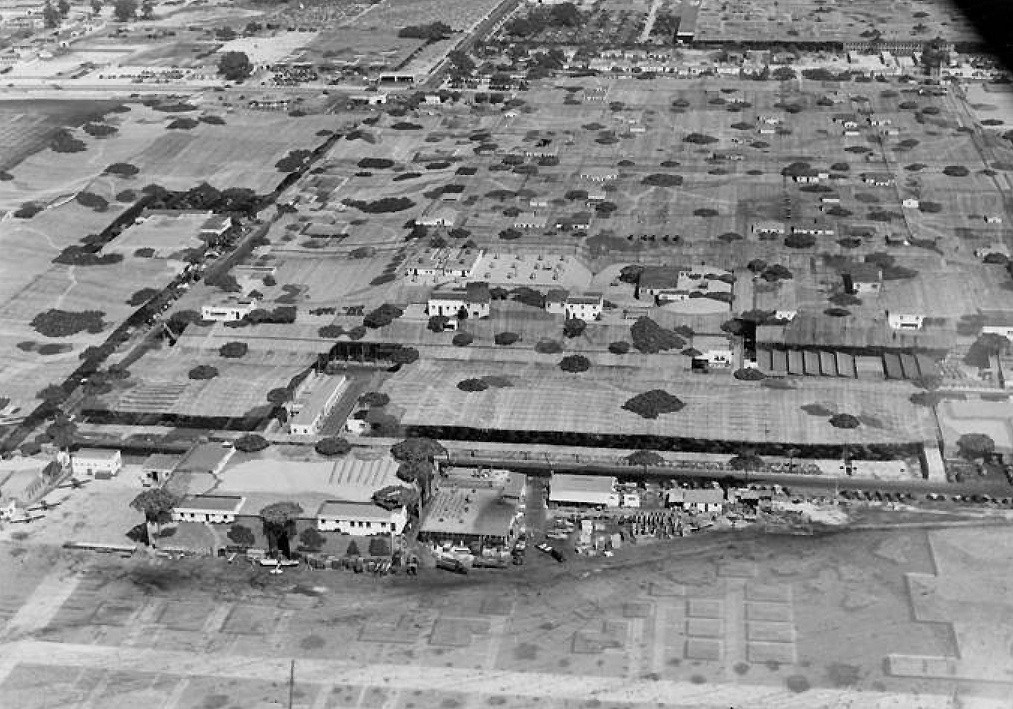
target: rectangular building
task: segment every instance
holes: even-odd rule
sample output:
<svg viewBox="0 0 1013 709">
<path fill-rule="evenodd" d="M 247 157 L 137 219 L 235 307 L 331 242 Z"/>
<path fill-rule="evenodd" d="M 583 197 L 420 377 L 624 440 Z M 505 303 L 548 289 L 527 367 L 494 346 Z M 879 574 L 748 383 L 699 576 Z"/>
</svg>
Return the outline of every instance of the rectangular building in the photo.
<svg viewBox="0 0 1013 709">
<path fill-rule="evenodd" d="M 113 477 L 122 469 L 122 461 L 121 452 L 117 449 L 105 449 L 83 448 L 71 454 L 71 467 L 73 475 L 90 475 L 96 477 Z"/>
<path fill-rule="evenodd" d="M 620 507 L 620 497 L 617 491 L 617 479 L 613 477 L 566 474 L 554 474 L 550 480 L 549 489 L 549 502 L 554 504 L 600 507 Z"/>
<path fill-rule="evenodd" d="M 294 401 L 291 405 L 292 417 L 289 422 L 289 430 L 292 435 L 301 435 L 310 436 L 318 434 L 323 423 L 340 397 L 346 385 L 346 377 L 340 376 L 315 375 L 305 386 L 306 394 Z"/>
<path fill-rule="evenodd" d="M 214 495 L 204 494 L 184 497 L 177 506 L 173 508 L 171 515 L 174 522 L 187 522 L 225 524 L 235 523 L 236 516 L 244 501 L 244 497 L 227 495 Z"/>
<path fill-rule="evenodd" d="M 339 532 L 345 534 L 364 536 L 392 534 L 397 535 L 401 534 L 407 524 L 408 518 L 407 510 L 403 507 L 395 510 L 387 510 L 371 502 L 361 502 L 328 500 L 322 504 L 317 514 L 317 526 L 320 532 Z"/>
</svg>

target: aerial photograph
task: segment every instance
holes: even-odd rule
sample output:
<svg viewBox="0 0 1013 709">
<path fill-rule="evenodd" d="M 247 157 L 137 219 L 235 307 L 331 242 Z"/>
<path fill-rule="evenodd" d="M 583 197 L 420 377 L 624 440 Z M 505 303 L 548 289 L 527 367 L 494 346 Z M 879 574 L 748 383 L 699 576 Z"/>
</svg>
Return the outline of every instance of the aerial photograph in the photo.
<svg viewBox="0 0 1013 709">
<path fill-rule="evenodd" d="M 943 0 L 0 0 L 0 709 L 1013 709 L 1013 381 L 1013 166 L 1013 32 L 1005 0 L 976 9 Z"/>
</svg>

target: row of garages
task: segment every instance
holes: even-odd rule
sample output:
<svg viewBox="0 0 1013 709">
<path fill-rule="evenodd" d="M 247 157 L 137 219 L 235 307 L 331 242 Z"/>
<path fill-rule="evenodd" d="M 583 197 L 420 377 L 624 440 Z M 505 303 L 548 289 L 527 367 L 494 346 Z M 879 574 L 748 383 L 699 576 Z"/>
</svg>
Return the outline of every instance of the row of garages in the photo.
<svg viewBox="0 0 1013 709">
<path fill-rule="evenodd" d="M 841 351 L 758 348 L 757 353 L 757 364 L 760 371 L 773 376 L 795 375 L 858 378 L 859 372 L 871 373 L 880 369 L 887 379 L 915 379 L 939 375 L 939 370 L 932 358 L 924 354 L 898 353 L 884 353 L 881 357 L 859 356 Z"/>
</svg>

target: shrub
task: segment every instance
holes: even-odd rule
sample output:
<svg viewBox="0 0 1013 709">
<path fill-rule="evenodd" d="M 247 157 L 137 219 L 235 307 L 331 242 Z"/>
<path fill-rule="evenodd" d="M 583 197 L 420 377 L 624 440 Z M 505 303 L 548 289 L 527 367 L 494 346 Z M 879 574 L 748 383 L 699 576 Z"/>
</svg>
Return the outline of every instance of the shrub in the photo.
<svg viewBox="0 0 1013 709">
<path fill-rule="evenodd" d="M 161 293 L 160 289 L 154 288 L 142 288 L 131 295 L 126 302 L 129 305 L 137 307 L 146 303 Z"/>
<path fill-rule="evenodd" d="M 198 365 L 190 370 L 188 374 L 188 378 L 194 380 L 208 380 L 218 376 L 219 372 L 216 368 L 210 365 Z"/>
<path fill-rule="evenodd" d="M 14 217 L 22 219 L 29 219 L 33 217 L 44 209 L 44 207 L 34 202 L 25 202 L 14 213 Z"/>
<path fill-rule="evenodd" d="M 71 336 L 83 331 L 94 334 L 101 332 L 105 325 L 103 321 L 104 312 L 95 310 L 83 311 L 66 311 L 59 309 L 51 309 L 42 313 L 37 314 L 30 323 L 34 330 L 43 336 L 56 338 Z"/>
<path fill-rule="evenodd" d="M 760 370 L 753 368 L 740 368 L 733 373 L 733 377 L 738 380 L 747 381 L 760 381 L 766 379 L 766 376 Z"/>
<path fill-rule="evenodd" d="M 556 354 L 562 352 L 563 348 L 559 342 L 551 340 L 541 340 L 534 345 L 535 351 L 541 354 Z"/>
<path fill-rule="evenodd" d="M 608 348 L 611 353 L 618 355 L 623 355 L 629 352 L 632 346 L 628 342 L 622 341 L 617 341 L 609 344 Z"/>
<path fill-rule="evenodd" d="M 449 317 L 441 315 L 434 315 L 429 318 L 427 325 L 427 329 L 435 333 L 439 333 L 443 332 L 450 319 Z"/>
<path fill-rule="evenodd" d="M 473 335 L 467 332 L 460 331 L 455 334 L 451 341 L 454 346 L 462 347 L 470 345 L 474 340 Z"/>
<path fill-rule="evenodd" d="M 312 151 L 301 149 L 291 150 L 275 164 L 276 169 L 282 172 L 290 173 L 297 171 L 307 165 L 312 157 Z"/>
<path fill-rule="evenodd" d="M 397 122 L 391 125 L 391 128 L 395 130 L 409 130 L 414 131 L 422 129 L 422 126 L 418 124 L 405 121 L 400 121 L 402 122 Z"/>
<path fill-rule="evenodd" d="M 718 142 L 718 139 L 708 135 L 694 132 L 684 137 L 682 142 L 684 142 L 702 145 L 706 145 Z"/>
<path fill-rule="evenodd" d="M 494 337 L 494 341 L 496 345 L 507 346 L 514 344 L 520 340 L 520 335 L 508 331 L 506 332 L 497 333 Z"/>
<path fill-rule="evenodd" d="M 466 392 L 480 392 L 489 388 L 489 386 L 484 380 L 475 378 L 470 378 L 458 382 L 457 387 L 460 390 Z"/>
<path fill-rule="evenodd" d="M 184 117 L 179 117 L 173 120 L 167 125 L 167 129 L 172 130 L 191 130 L 199 125 L 199 121 L 193 118 L 182 116 Z"/>
<path fill-rule="evenodd" d="M 731 243 L 736 241 L 743 240 L 744 237 L 736 232 L 725 232 L 717 237 L 717 239 L 725 243 Z"/>
<path fill-rule="evenodd" d="M 824 313 L 829 316 L 834 317 L 845 317 L 851 315 L 850 311 L 844 308 L 838 307 L 832 307 L 825 310 Z"/>
<path fill-rule="evenodd" d="M 118 129 L 114 126 L 108 124 L 89 122 L 82 126 L 83 131 L 94 137 L 106 137 L 114 134 L 118 132 Z"/>
<path fill-rule="evenodd" d="M 240 358 L 246 355 L 248 351 L 248 345 L 243 342 L 234 341 L 222 345 L 219 349 L 220 356 L 226 358 Z"/>
<path fill-rule="evenodd" d="M 121 162 L 111 164 L 105 168 L 105 174 L 110 174 L 122 177 L 129 177 L 135 175 L 139 172 L 139 168 L 129 163 Z"/>
<path fill-rule="evenodd" d="M 950 165 L 943 168 L 943 174 L 954 177 L 967 177 L 971 172 L 966 167 L 958 165 Z"/>
<path fill-rule="evenodd" d="M 412 347 L 407 347 L 401 346 L 392 353 L 391 358 L 392 362 L 398 365 L 410 364 L 418 360 L 420 356 L 418 350 Z"/>
<path fill-rule="evenodd" d="M 217 115 L 207 114 L 199 117 L 199 121 L 206 124 L 213 125 L 224 125 L 227 123 L 223 117 Z"/>
<path fill-rule="evenodd" d="M 53 261 L 59 263 L 68 265 L 91 266 L 111 265 L 123 261 L 123 255 L 118 253 L 102 254 L 94 252 L 83 246 L 69 246 L 62 251 Z"/>
<path fill-rule="evenodd" d="M 682 176 L 673 174 L 655 173 L 642 178 L 642 184 L 650 186 L 661 187 L 678 187 L 682 185 L 685 179 Z"/>
<path fill-rule="evenodd" d="M 363 212 L 371 214 L 390 213 L 407 210 L 416 205 L 412 200 L 406 197 L 386 197 L 380 199 L 368 202 L 360 200 L 347 199 L 342 201 L 345 205 L 355 208 Z"/>
<path fill-rule="evenodd" d="M 332 457 L 345 455 L 351 451 L 352 446 L 346 439 L 339 437 L 329 437 L 320 440 L 315 444 L 314 449 L 317 453 L 326 457 Z"/>
<path fill-rule="evenodd" d="M 257 452 L 265 449 L 270 446 L 270 442 L 263 437 L 257 434 L 246 434 L 235 440 L 234 445 L 236 449 L 242 452 Z"/>
<path fill-rule="evenodd" d="M 718 216 L 719 212 L 712 208 L 698 208 L 693 211 L 694 216 L 705 218 L 709 218 Z"/>
<path fill-rule="evenodd" d="M 501 230 L 498 235 L 499 238 L 505 240 L 514 240 L 519 238 L 523 235 L 519 230 L 512 228 L 506 228 L 508 229 Z"/>
<path fill-rule="evenodd" d="M 396 163 L 394 161 L 386 158 L 381 158 L 368 157 L 360 159 L 357 164 L 359 168 L 368 169 L 385 169 L 393 167 Z M 413 173 L 417 176 L 418 176 L 418 173 Z"/>
<path fill-rule="evenodd" d="M 71 153 L 80 152 L 86 150 L 86 144 L 82 141 L 76 138 L 66 129 L 62 129 L 56 132 L 50 142 L 50 147 L 54 152 L 63 153 Z"/>
<path fill-rule="evenodd" d="M 574 355 L 569 355 L 561 359 L 559 366 L 561 370 L 572 373 L 578 373 L 586 371 L 590 368 L 591 364 L 589 360 L 583 355 L 576 354 Z"/>
<path fill-rule="evenodd" d="M 109 205 L 108 200 L 101 196 L 87 191 L 82 191 L 77 194 L 75 198 L 77 202 L 84 206 L 92 209 L 98 212 L 103 212 L 107 210 Z"/>
<path fill-rule="evenodd" d="M 815 237 L 810 234 L 790 234 L 784 241 L 785 246 L 792 248 L 809 248 L 815 245 L 816 241 Z"/>
<path fill-rule="evenodd" d="M 622 408 L 645 418 L 654 419 L 662 414 L 679 412 L 685 405 L 681 400 L 661 389 L 655 389 L 632 397 L 623 404 Z"/>
<path fill-rule="evenodd" d="M 115 196 L 116 201 L 123 203 L 129 203 L 134 202 L 137 198 L 137 193 L 133 190 L 128 189 L 118 192 Z"/>
</svg>

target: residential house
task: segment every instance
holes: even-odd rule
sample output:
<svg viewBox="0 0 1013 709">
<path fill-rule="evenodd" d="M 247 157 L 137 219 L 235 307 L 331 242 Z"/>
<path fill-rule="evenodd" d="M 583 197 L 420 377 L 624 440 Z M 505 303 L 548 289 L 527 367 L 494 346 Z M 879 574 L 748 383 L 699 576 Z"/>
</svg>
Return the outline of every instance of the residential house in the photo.
<svg viewBox="0 0 1013 709">
<path fill-rule="evenodd" d="M 475 318 L 489 317 L 491 298 L 488 288 L 483 284 L 475 283 L 463 288 L 433 291 L 427 301 L 427 313 L 431 316 L 444 316 L 452 318 L 460 318 L 462 314 L 466 317 Z"/>
<path fill-rule="evenodd" d="M 590 293 L 584 296 L 571 296 L 566 299 L 564 305 L 564 314 L 567 319 L 577 318 L 586 321 L 594 321 L 600 319 L 602 312 L 604 300 L 601 294 L 594 293 Z"/>
<path fill-rule="evenodd" d="M 684 491 L 682 507 L 688 512 L 695 513 L 721 513 L 724 503 L 724 493 L 722 489 L 718 488 L 704 488 L 702 489 L 687 489 Z"/>
<path fill-rule="evenodd" d="M 569 297 L 568 291 L 564 289 L 552 289 L 546 294 L 545 301 L 545 310 L 552 314 L 562 315 L 566 316 L 566 304 Z"/>
</svg>

